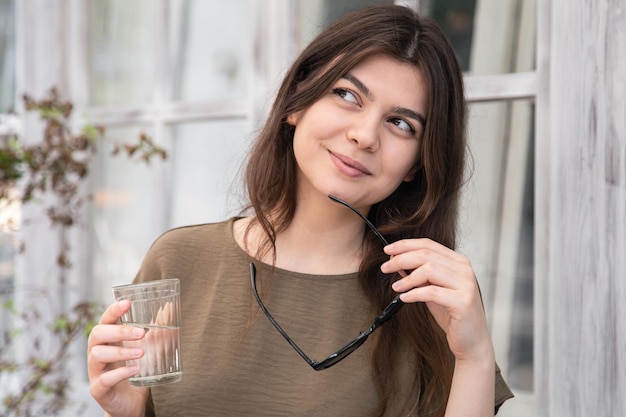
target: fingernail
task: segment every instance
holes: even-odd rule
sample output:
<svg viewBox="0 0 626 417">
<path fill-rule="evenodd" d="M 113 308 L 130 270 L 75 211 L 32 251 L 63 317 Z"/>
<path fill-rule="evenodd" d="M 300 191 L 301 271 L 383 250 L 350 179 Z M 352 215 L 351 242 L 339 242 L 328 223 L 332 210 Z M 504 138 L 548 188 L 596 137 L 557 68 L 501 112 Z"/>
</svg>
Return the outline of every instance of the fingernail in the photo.
<svg viewBox="0 0 626 417">
<path fill-rule="evenodd" d="M 401 286 L 398 281 L 397 281 L 392 284 L 392 288 L 394 291 L 398 291 L 401 287 Z"/>
<path fill-rule="evenodd" d="M 142 350 L 137 348 L 133 348 L 132 350 L 131 348 L 131 354 L 133 357 L 137 357 L 141 356 L 143 352 Z"/>
<path fill-rule="evenodd" d="M 382 272 L 386 272 L 385 271 L 388 265 L 388 261 L 387 261 L 383 263 L 380 268 Z"/>
<path fill-rule="evenodd" d="M 137 365 L 130 365 L 129 367 L 133 374 L 134 375 L 138 374 L 139 370 Z"/>
<path fill-rule="evenodd" d="M 133 330 L 133 336 L 138 337 L 139 337 L 143 336 L 144 332 L 144 330 L 142 328 L 138 327 L 134 327 Z"/>
</svg>

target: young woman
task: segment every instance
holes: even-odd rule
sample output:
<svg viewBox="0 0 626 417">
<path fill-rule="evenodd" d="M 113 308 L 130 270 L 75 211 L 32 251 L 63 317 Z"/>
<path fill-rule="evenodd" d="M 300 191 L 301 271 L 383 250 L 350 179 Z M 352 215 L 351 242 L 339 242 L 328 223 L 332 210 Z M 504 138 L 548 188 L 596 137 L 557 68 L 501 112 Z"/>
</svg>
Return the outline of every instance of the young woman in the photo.
<svg viewBox="0 0 626 417">
<path fill-rule="evenodd" d="M 323 31 L 303 52 L 286 75 L 265 126 L 250 153 L 246 175 L 251 215 L 217 223 L 177 228 L 162 235 L 150 249 L 135 282 L 173 277 L 181 278 L 184 374 L 182 382 L 147 389 L 131 387 L 127 381 L 138 369 L 120 365 L 143 352 L 119 347 L 119 342 L 143 338 L 143 331 L 115 324 L 129 307 L 127 303 L 110 305 L 90 335 L 88 361 L 91 392 L 109 416 L 236 416 L 240 415 L 275 416 L 481 416 L 492 415 L 511 394 L 499 374 L 474 272 L 468 259 L 454 250 L 457 205 L 465 168 L 465 106 L 461 74 L 453 51 L 438 26 L 402 6 L 379 6 L 350 13 Z M 342 201 L 366 216 L 379 235 Z"/>
</svg>

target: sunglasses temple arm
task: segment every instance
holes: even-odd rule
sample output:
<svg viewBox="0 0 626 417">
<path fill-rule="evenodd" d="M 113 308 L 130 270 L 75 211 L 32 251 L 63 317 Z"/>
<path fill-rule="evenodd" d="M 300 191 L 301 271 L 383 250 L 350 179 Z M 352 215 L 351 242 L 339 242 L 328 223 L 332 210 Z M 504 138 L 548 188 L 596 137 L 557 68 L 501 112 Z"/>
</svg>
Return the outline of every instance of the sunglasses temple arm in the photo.
<svg viewBox="0 0 626 417">
<path fill-rule="evenodd" d="M 329 194 L 328 197 L 332 200 L 338 203 L 343 205 L 351 210 L 359 216 L 367 225 L 378 238 L 382 241 L 385 246 L 388 245 L 388 241 L 386 239 L 368 219 L 360 212 L 355 208 L 348 203 L 334 196 Z"/>
<path fill-rule="evenodd" d="M 317 362 L 308 357 L 287 334 L 273 317 L 267 309 L 260 298 L 257 290 L 256 283 L 256 268 L 253 262 L 250 263 L 251 281 L 254 296 L 259 306 L 265 315 L 274 327 L 292 347 L 309 365 L 313 367 L 317 366 Z"/>
<path fill-rule="evenodd" d="M 364 216 L 361 212 L 348 203 L 344 201 L 333 195 L 329 194 L 328 197 L 333 201 L 343 205 L 351 210 L 359 216 L 386 247 L 389 243 L 386 239 L 371 222 L 368 218 Z M 402 270 L 397 273 L 402 277 L 406 277 L 409 272 Z"/>
<path fill-rule="evenodd" d="M 400 298 L 400 295 L 397 295 L 387 306 L 380 315 L 376 318 L 372 327 L 375 328 L 383 324 L 393 317 L 405 304 Z"/>
</svg>

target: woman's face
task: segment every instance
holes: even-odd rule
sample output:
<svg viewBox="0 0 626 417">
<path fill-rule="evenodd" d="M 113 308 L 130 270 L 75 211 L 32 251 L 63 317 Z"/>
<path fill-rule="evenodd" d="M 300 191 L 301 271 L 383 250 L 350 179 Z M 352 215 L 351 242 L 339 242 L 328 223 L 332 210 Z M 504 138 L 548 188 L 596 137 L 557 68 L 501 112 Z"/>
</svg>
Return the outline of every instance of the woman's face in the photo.
<svg viewBox="0 0 626 417">
<path fill-rule="evenodd" d="M 332 194 L 366 211 L 372 205 L 387 197 L 404 181 L 411 181 L 419 161 L 418 150 L 428 112 L 427 103 L 428 90 L 421 72 L 415 67 L 385 55 L 374 55 L 361 62 L 336 82 L 331 89 L 307 109 L 289 116 L 287 122 L 295 126 L 294 152 L 298 167 L 298 187 L 299 197 L 316 193 L 323 196 Z"/>
</svg>

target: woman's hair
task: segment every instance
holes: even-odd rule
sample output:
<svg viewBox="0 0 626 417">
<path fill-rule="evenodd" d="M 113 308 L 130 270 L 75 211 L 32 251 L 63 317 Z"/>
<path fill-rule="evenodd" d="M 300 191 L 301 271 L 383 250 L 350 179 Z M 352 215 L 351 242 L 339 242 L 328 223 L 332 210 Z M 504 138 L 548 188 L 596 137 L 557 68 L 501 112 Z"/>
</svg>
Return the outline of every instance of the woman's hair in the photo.
<svg viewBox="0 0 626 417">
<path fill-rule="evenodd" d="M 331 89 L 335 82 L 363 60 L 375 54 L 383 54 L 412 65 L 421 71 L 428 87 L 428 116 L 418 152 L 421 157 L 415 178 L 410 182 L 403 182 L 391 195 L 371 207 L 368 217 L 390 241 L 407 238 L 428 237 L 450 248 L 455 248 L 456 214 L 460 189 L 464 178 L 466 142 L 465 135 L 466 109 L 461 72 L 455 54 L 441 29 L 434 22 L 420 17 L 411 9 L 401 6 L 374 6 L 349 13 L 325 29 L 297 58 L 283 80 L 267 121 L 250 153 L 245 180 L 251 207 L 257 216 L 255 220 L 264 230 L 268 238 L 264 250 L 275 257 L 275 237 L 290 224 L 295 212 L 297 199 L 296 162 L 293 151 L 294 127 L 286 122 L 289 115 L 306 109 Z M 372 365 L 381 398 L 379 414 L 383 414 L 393 389 L 394 354 L 402 340 L 415 355 L 415 412 L 421 416 L 443 416 L 452 378 L 453 360 L 444 333 L 432 317 L 424 303 L 412 303 L 407 305 L 373 337 Z M 382 275 L 379 268 L 387 258 L 376 238 L 366 233 L 363 259 L 359 274 L 361 284 L 375 309 L 381 311 L 395 295 L 390 285 L 394 277 Z"/>
</svg>

